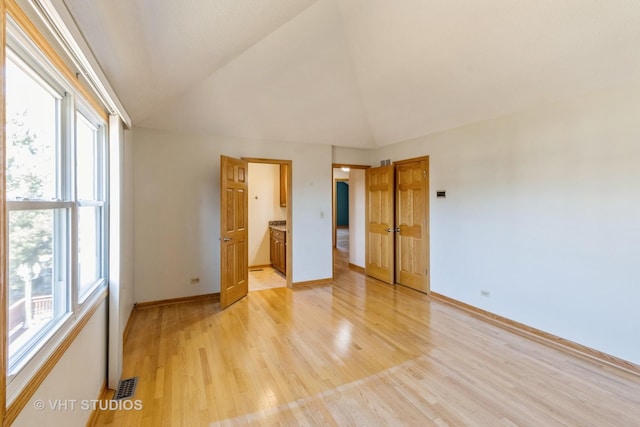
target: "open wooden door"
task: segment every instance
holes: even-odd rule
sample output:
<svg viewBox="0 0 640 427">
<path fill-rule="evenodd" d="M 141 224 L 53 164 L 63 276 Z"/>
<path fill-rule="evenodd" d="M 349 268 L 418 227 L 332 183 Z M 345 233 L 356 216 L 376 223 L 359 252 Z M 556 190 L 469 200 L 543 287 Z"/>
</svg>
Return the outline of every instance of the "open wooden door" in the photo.
<svg viewBox="0 0 640 427">
<path fill-rule="evenodd" d="M 396 162 L 396 282 L 425 293 L 429 293 L 429 243 L 428 226 L 429 222 L 428 191 L 428 157 L 404 162 Z"/>
<path fill-rule="evenodd" d="M 220 161 L 220 199 L 221 237 L 220 262 L 221 276 L 220 293 L 221 309 L 225 308 L 247 295 L 248 291 L 248 177 L 247 161 L 221 156 Z"/>
<path fill-rule="evenodd" d="M 366 274 L 393 285 L 394 278 L 394 165 L 375 168 L 370 168 L 365 171 L 366 206 L 365 220 L 366 224 L 365 241 L 366 253 L 365 268 Z"/>
</svg>

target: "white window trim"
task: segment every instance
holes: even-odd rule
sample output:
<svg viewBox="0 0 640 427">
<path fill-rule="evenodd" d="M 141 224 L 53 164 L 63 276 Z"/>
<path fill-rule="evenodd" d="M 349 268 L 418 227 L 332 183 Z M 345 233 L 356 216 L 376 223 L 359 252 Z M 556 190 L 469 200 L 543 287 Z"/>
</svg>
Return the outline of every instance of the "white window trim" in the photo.
<svg viewBox="0 0 640 427">
<path fill-rule="evenodd" d="M 83 207 L 101 207 L 100 212 L 102 220 L 102 227 L 98 232 L 101 243 L 101 261 L 99 266 L 102 276 L 91 285 L 84 289 L 80 290 L 79 276 L 77 270 L 77 258 L 74 266 L 75 290 L 78 296 L 74 300 L 75 304 L 82 305 L 98 288 L 106 287 L 108 266 L 108 250 L 107 239 L 108 241 L 106 198 L 108 177 L 106 173 L 108 165 L 107 150 L 107 125 L 98 115 L 93 112 L 91 108 L 79 99 L 75 108 L 75 116 L 74 131 L 78 122 L 77 115 L 81 114 L 86 121 L 93 126 L 97 133 L 98 140 L 95 154 L 98 160 L 97 165 L 97 199 L 88 200 L 84 199 L 78 199 L 75 203 L 74 214 L 77 219 L 78 208 Z M 74 219 L 73 225 L 74 231 L 73 243 L 77 243 L 79 235 L 77 228 L 78 222 Z M 73 193 L 77 195 L 77 181 L 73 180 L 76 186 Z M 73 255 L 77 257 L 77 248 Z M 72 168 L 75 174 L 76 167 Z"/>
<path fill-rule="evenodd" d="M 42 332 L 41 338 L 30 347 L 28 356 L 18 359 L 13 366 L 7 366 L 7 380 L 6 401 L 7 407 L 15 400 L 43 367 L 78 324 L 104 297 L 108 281 L 108 213 L 107 209 L 108 181 L 108 154 L 107 147 L 108 141 L 107 124 L 77 93 L 61 72 L 52 64 L 9 15 L 6 17 L 6 50 L 11 59 L 27 66 L 27 72 L 52 88 L 55 96 L 61 99 L 60 116 L 61 122 L 60 137 L 62 141 L 59 152 L 61 173 L 66 174 L 62 179 L 64 185 L 57 189 L 63 199 L 49 200 L 29 199 L 7 200 L 7 212 L 40 209 L 66 209 L 68 213 L 68 249 L 66 253 L 67 299 L 68 311 L 49 328 Z M 93 119 L 101 129 L 102 139 L 100 144 L 101 156 L 101 201 L 75 201 L 75 111 L 80 111 L 87 117 Z M 102 277 L 79 298 L 77 270 L 77 209 L 81 206 L 94 206 L 102 208 L 103 221 L 102 226 Z"/>
</svg>

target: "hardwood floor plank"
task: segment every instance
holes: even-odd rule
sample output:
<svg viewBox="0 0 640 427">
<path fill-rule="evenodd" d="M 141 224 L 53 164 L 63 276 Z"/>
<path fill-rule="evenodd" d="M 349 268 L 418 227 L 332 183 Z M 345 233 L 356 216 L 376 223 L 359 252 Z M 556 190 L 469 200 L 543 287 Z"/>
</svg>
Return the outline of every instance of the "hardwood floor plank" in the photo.
<svg viewBox="0 0 640 427">
<path fill-rule="evenodd" d="M 633 374 L 558 350 L 509 331 L 410 289 L 388 285 L 349 269 L 344 259 L 336 263 L 335 284 L 295 289 L 277 288 L 257 291 L 222 312 L 218 302 L 205 300 L 136 310 L 125 348 L 123 377 L 139 376 L 136 397 L 144 403 L 141 411 L 99 411 L 95 425 L 195 426 L 281 425 L 340 426 L 410 425 L 457 426 L 633 426 L 640 420 L 640 378 Z"/>
</svg>

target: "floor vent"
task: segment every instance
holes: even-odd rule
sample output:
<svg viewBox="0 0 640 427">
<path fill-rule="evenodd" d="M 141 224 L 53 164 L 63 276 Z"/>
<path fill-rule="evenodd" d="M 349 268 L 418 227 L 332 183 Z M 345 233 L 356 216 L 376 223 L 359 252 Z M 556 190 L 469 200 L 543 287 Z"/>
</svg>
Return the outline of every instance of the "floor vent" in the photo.
<svg viewBox="0 0 640 427">
<path fill-rule="evenodd" d="M 255 269 L 251 269 L 248 271 L 253 272 L 265 271 L 261 268 L 257 268 Z"/>
<path fill-rule="evenodd" d="M 137 384 L 138 377 L 135 377 L 127 379 L 121 380 L 118 385 L 117 390 L 114 397 L 114 400 L 128 399 L 134 396 Z"/>
</svg>

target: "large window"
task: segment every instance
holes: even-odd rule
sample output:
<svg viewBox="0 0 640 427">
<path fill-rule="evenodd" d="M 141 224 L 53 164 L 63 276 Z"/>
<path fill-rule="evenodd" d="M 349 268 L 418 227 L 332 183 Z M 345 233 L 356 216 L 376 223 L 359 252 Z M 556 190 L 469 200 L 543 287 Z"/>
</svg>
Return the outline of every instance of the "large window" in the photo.
<svg viewBox="0 0 640 427">
<path fill-rule="evenodd" d="M 16 374 L 58 329 L 105 280 L 106 265 L 104 196 L 105 178 L 105 125 L 76 99 L 72 92 L 43 64 L 30 56 L 7 49 L 6 74 L 6 185 L 8 237 L 7 335 L 9 376 Z"/>
</svg>

